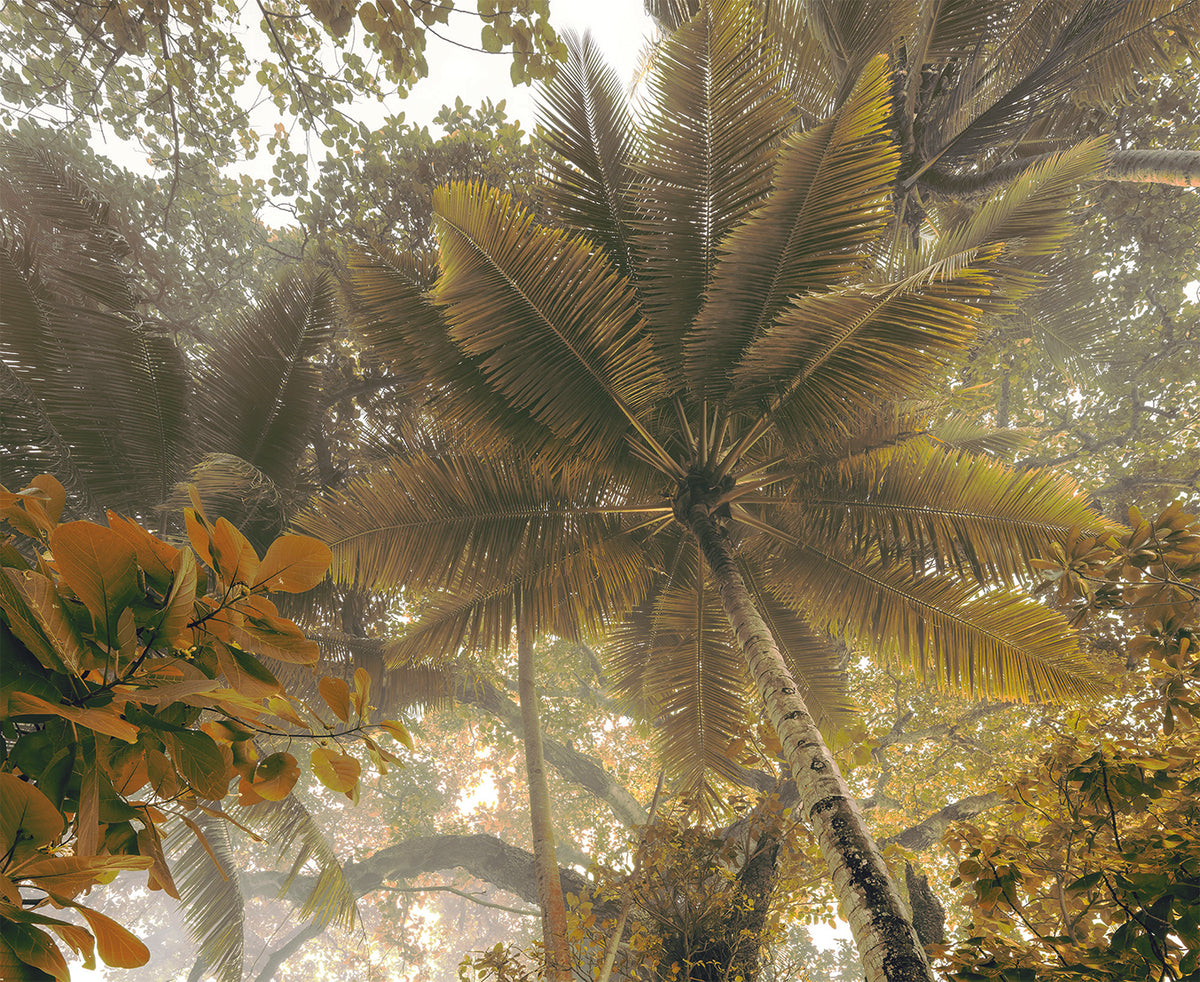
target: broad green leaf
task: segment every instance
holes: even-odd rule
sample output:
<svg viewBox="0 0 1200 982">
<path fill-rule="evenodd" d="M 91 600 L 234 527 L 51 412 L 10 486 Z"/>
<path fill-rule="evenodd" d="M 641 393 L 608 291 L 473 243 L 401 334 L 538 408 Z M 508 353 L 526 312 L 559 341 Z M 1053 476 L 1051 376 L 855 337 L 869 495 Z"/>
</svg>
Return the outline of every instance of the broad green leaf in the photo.
<svg viewBox="0 0 1200 982">
<path fill-rule="evenodd" d="M 6 771 L 0 771 L 0 855 L 8 855 L 19 838 L 24 838 L 33 849 L 51 844 L 62 834 L 65 822 L 62 815 L 49 799 L 32 784 Z"/>
<path fill-rule="evenodd" d="M 224 797 L 228 790 L 229 778 L 226 761 L 214 740 L 205 733 L 198 731 L 185 731 L 164 734 L 163 738 L 180 773 L 200 797 L 211 800 L 218 800 Z"/>
<path fill-rule="evenodd" d="M 286 752 L 277 752 L 265 758 L 257 765 L 252 786 L 254 792 L 260 797 L 268 801 L 280 801 L 290 793 L 300 776 L 300 770 L 296 758 Z"/>
</svg>

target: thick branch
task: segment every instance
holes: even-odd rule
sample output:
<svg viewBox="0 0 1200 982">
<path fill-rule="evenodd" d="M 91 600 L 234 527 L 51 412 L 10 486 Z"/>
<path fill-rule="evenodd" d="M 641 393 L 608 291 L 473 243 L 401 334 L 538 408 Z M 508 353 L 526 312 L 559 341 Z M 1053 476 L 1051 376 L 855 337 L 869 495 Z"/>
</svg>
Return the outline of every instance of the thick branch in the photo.
<svg viewBox="0 0 1200 982">
<path fill-rule="evenodd" d="M 1115 150 L 1105 168 L 1094 179 L 1102 181 L 1167 184 L 1184 187 L 1200 187 L 1200 151 L 1186 150 Z M 920 187 L 939 194 L 962 196 L 987 193 L 1010 181 L 1030 166 L 1049 158 L 1052 153 L 1038 156 L 1005 161 L 988 170 L 958 174 L 931 168 L 922 172 L 918 181 Z"/>
<path fill-rule="evenodd" d="M 994 792 L 981 795 L 970 796 L 953 803 L 934 813 L 918 824 L 880 841 L 881 849 L 894 843 L 908 850 L 918 851 L 928 848 L 938 842 L 945 831 L 954 822 L 973 817 L 998 806 L 1007 800 L 1003 795 Z"/>
</svg>

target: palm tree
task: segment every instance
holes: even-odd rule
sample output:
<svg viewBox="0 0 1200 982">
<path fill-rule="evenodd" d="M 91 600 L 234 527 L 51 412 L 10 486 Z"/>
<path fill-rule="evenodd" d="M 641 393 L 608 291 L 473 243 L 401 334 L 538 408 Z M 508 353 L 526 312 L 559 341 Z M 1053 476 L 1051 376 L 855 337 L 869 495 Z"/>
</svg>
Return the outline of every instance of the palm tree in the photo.
<svg viewBox="0 0 1200 982">
<path fill-rule="evenodd" d="M 1058 698 L 1096 691 L 1066 621 L 1019 592 L 1036 556 L 1077 529 L 1104 530 L 1069 480 L 1052 472 L 1019 473 L 987 454 L 989 438 L 959 426 L 938 429 L 915 401 L 973 341 L 981 325 L 1037 286 L 1040 265 L 1066 238 L 1072 189 L 1104 165 L 1104 149 L 1089 142 L 1031 166 L 957 226 L 922 230 L 917 249 L 892 233 L 903 155 L 890 130 L 895 77 L 886 58 L 871 59 L 829 118 L 813 123 L 795 97 L 775 35 L 750 1 L 707 3 L 659 48 L 637 127 L 616 79 L 588 40 L 572 39 L 570 63 L 546 92 L 549 138 L 560 157 L 545 193 L 546 223 L 480 184 L 450 185 L 434 197 L 441 266 L 431 291 L 419 290 L 409 261 L 382 250 L 358 258 L 352 275 L 363 334 L 381 357 L 417 362 L 426 374 L 433 431 L 453 438 L 364 471 L 302 518 L 301 526 L 331 542 L 340 579 L 418 592 L 422 615 L 390 649 L 395 661 L 435 660 L 466 648 L 507 649 L 515 622 L 524 634 L 580 637 L 626 625 L 616 661 L 628 688 L 644 694 L 663 724 L 668 760 L 701 788 L 744 723 L 748 683 L 765 703 L 871 980 L 933 978 L 900 897 L 813 719 L 840 640 L 945 686 L 1006 698 Z"/>
</svg>

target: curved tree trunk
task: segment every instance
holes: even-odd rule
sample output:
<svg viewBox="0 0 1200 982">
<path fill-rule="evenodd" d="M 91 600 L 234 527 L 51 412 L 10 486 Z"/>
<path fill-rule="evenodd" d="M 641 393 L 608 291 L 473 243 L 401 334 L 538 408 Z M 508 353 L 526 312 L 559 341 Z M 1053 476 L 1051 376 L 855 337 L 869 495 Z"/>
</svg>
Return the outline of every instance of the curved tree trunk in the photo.
<svg viewBox="0 0 1200 982">
<path fill-rule="evenodd" d="M 543 942 L 546 960 L 545 979 L 549 982 L 571 982 L 572 976 L 566 933 L 566 913 L 555 850 L 552 821 L 533 664 L 532 642 L 528 635 L 523 611 L 519 605 L 517 615 L 518 670 L 518 689 L 529 792 L 534 859 L 543 924 Z"/>
<path fill-rule="evenodd" d="M 769 719 L 779 739 L 798 786 L 801 805 L 830 870 L 843 915 L 851 926 L 868 982 L 935 982 L 935 977 L 900 896 L 853 797 L 803 701 L 767 625 L 758 612 L 738 570 L 730 541 L 704 504 L 696 504 L 688 512 L 688 525 L 698 540 L 755 683 L 764 698 Z"/>
<path fill-rule="evenodd" d="M 1105 167 L 1093 179 L 1100 181 L 1165 184 L 1183 187 L 1200 187 L 1200 151 L 1167 149 L 1157 150 L 1126 149 L 1114 151 Z M 931 168 L 920 172 L 916 182 L 922 187 L 940 194 L 967 196 L 988 193 L 1007 183 L 1032 165 L 1054 155 L 1049 153 L 1003 162 L 988 170 L 959 174 L 946 172 Z"/>
</svg>

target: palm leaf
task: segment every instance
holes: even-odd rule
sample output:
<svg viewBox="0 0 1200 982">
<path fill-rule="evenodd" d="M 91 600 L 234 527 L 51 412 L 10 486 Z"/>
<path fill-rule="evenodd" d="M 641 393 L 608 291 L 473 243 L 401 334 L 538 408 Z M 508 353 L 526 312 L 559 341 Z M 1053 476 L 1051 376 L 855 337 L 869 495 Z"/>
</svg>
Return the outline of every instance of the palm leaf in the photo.
<svg viewBox="0 0 1200 982">
<path fill-rule="evenodd" d="M 638 164 L 644 179 L 639 191 L 645 233 L 638 239 L 645 275 L 638 282 L 646 298 L 646 313 L 666 365 L 677 366 L 680 341 L 699 309 L 716 269 L 718 244 L 757 205 L 769 187 L 774 150 L 793 122 L 792 106 L 762 34 L 753 3 L 736 0 L 716 0 L 702 5 L 700 11 L 663 44 L 646 85 L 650 104 L 643 124 L 646 157 Z"/>
<path fill-rule="evenodd" d="M 107 507 L 139 516 L 164 501 L 185 446 L 188 385 L 181 356 L 172 342 L 145 328 L 137 313 L 134 279 L 123 261 L 129 247 L 107 221 L 107 211 L 86 186 L 50 157 L 8 142 L 0 147 L 5 169 L 0 188 L 5 207 L 0 236 L 0 396 L 6 409 L 0 447 L 5 456 L 7 482 L 22 482 L 44 471 L 57 474 L 84 511 L 95 514 Z"/>
<path fill-rule="evenodd" d="M 641 321 L 633 291 L 588 241 L 539 226 L 502 195 L 477 185 L 454 185 L 437 191 L 434 203 L 442 269 L 433 297 L 445 310 L 450 336 L 468 357 L 476 358 L 490 385 L 512 405 L 525 410 L 575 447 L 602 453 L 620 443 L 631 425 L 641 432 L 638 414 L 663 388 L 664 380 Z"/>
<path fill-rule="evenodd" d="M 1023 576 L 1035 576 L 1030 560 L 1045 555 L 1052 543 L 1063 543 L 1074 529 L 1090 535 L 1108 535 L 1119 528 L 1091 510 L 1071 477 L 1050 471 L 1019 471 L 991 459 L 916 444 L 899 453 L 860 455 L 795 489 L 789 499 L 774 508 L 805 528 L 805 541 L 845 543 L 854 556 L 878 551 L 884 563 L 906 561 L 918 572 L 932 564 L 940 573 L 951 567 L 962 577 L 973 576 L 978 583 L 1013 582 Z"/>
<path fill-rule="evenodd" d="M 544 198 L 549 212 L 563 227 L 584 233 L 607 252 L 620 274 L 632 277 L 635 267 L 632 246 L 634 212 L 630 198 L 635 176 L 632 166 L 634 133 L 629 108 L 616 73 L 609 67 L 589 33 L 581 37 L 570 30 L 564 35 L 569 57 L 556 76 L 539 90 L 540 117 L 551 154 Z"/>
<path fill-rule="evenodd" d="M 502 395 L 491 388 L 477 358 L 467 357 L 449 337 L 444 313 L 418 286 L 425 277 L 416 259 L 378 244 L 369 249 L 351 249 L 347 264 L 350 276 L 349 306 L 356 333 L 366 344 L 367 357 L 395 374 L 413 376 L 408 391 L 422 398 L 436 418 L 436 426 L 461 441 L 487 448 L 515 439 L 532 452 L 546 452 L 554 438 L 550 431 L 528 413 L 509 404 Z"/>
<path fill-rule="evenodd" d="M 1064 618 L 1022 595 L 999 589 L 980 591 L 946 579 L 923 577 L 901 567 L 888 567 L 870 557 L 854 559 L 839 551 L 822 551 L 810 545 L 799 545 L 776 562 L 779 592 L 789 604 L 803 610 L 811 622 L 888 663 L 896 664 L 943 688 L 989 698 L 1055 700 L 1093 695 L 1102 690 L 1099 680 L 1078 655 L 1078 639 Z"/>
<path fill-rule="evenodd" d="M 703 577 L 693 577 L 690 583 L 674 581 L 608 636 L 604 647 L 617 693 L 643 707 L 656 729 L 662 764 L 677 783 L 675 790 L 705 815 L 719 811 L 721 796 L 713 781 L 714 776 L 736 782 L 739 769 L 729 751 L 732 740 L 744 730 L 750 707 L 743 660 L 718 597 Z"/>
<path fill-rule="evenodd" d="M 827 289 L 863 272 L 866 262 L 864 247 L 883 232 L 891 212 L 892 185 L 899 167 L 899 153 L 889 135 L 890 83 L 886 59 L 875 59 L 851 95 L 831 121 L 785 141 L 774 170 L 774 187 L 765 202 L 719 244 L 720 258 L 707 299 L 685 344 L 685 362 L 691 384 L 711 397 L 722 396 L 729 386 L 728 367 L 738 361 L 748 345 L 766 331 L 792 296 Z"/>
<path fill-rule="evenodd" d="M 244 947 L 245 901 L 239 885 L 228 822 L 213 816 L 197 814 L 195 821 L 212 854 L 205 848 L 198 835 L 181 829 L 176 832 L 177 837 L 187 836 L 187 844 L 172 860 L 172 873 L 179 892 L 188 931 L 198 946 L 196 962 L 221 982 L 242 982 Z"/>
<path fill-rule="evenodd" d="M 197 372 L 197 411 L 200 417 L 198 448 L 202 453 L 232 454 L 252 465 L 276 483 L 289 488 L 322 413 L 323 375 L 315 360 L 332 341 L 333 301 L 331 286 L 323 275 L 294 274 L 282 280 L 250 313 L 238 319 L 213 341 Z"/>
<path fill-rule="evenodd" d="M 248 807 L 233 806 L 237 817 L 261 832 L 283 858 L 295 848 L 289 871 L 280 887 L 279 895 L 284 896 L 300 873 L 311 864 L 318 866 L 316 880 L 301 906 L 299 917 L 323 928 L 332 923 L 348 930 L 353 928 L 358 916 L 355 896 L 341 864 L 319 825 L 308 810 L 293 794 L 277 802 L 264 802 Z"/>
<path fill-rule="evenodd" d="M 627 533 L 613 530 L 610 534 L 581 537 L 559 554 L 542 556 L 536 566 L 514 562 L 511 577 L 487 587 L 477 582 L 470 591 L 454 585 L 425 597 L 417 608 L 418 618 L 399 638 L 386 645 L 385 657 L 390 664 L 443 665 L 462 651 L 497 652 L 511 645 L 518 596 L 532 635 L 543 636 L 553 635 L 573 640 L 601 636 L 645 596 L 650 582 L 646 548 Z"/>
<path fill-rule="evenodd" d="M 915 16 L 916 5 L 885 0 L 809 0 L 803 7 L 802 15 L 809 23 L 809 28 L 822 42 L 825 55 L 834 66 L 846 90 L 878 53 L 891 50 L 893 39 L 905 33 L 906 22 Z"/>
</svg>

